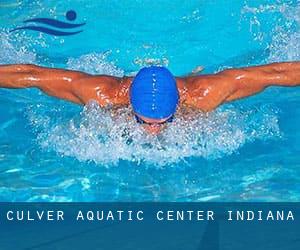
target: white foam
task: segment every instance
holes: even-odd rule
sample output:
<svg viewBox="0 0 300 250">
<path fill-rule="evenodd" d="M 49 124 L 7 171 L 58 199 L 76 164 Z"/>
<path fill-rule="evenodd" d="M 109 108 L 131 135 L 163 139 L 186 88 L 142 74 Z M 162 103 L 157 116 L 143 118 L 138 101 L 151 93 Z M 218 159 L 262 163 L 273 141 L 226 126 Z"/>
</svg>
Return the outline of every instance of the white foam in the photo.
<svg viewBox="0 0 300 250">
<path fill-rule="evenodd" d="M 29 119 L 37 134 L 37 141 L 44 150 L 54 151 L 61 155 L 74 157 L 81 161 L 92 161 L 105 166 L 116 165 L 121 160 L 162 166 L 177 163 L 184 160 L 188 157 L 203 157 L 207 159 L 216 159 L 235 152 L 246 143 L 256 140 L 264 140 L 280 137 L 280 133 L 276 111 L 269 109 L 259 112 L 251 110 L 241 111 L 232 107 L 222 110 L 218 110 L 207 115 L 198 112 L 181 110 L 173 123 L 168 124 L 164 131 L 158 136 L 149 135 L 133 118 L 130 108 L 125 108 L 114 110 L 110 108 L 105 109 L 101 108 L 93 101 L 86 105 L 80 115 L 69 119 L 54 121 L 55 117 L 65 115 L 55 110 L 47 115 L 39 116 L 42 106 L 33 106 L 28 112 Z"/>
</svg>

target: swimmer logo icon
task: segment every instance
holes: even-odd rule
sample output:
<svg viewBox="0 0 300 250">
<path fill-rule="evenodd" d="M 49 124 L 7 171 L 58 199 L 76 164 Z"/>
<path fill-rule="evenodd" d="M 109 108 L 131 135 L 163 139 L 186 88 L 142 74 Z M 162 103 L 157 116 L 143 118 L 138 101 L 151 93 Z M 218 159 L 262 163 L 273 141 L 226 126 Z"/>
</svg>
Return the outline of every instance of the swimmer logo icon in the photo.
<svg viewBox="0 0 300 250">
<path fill-rule="evenodd" d="M 31 23 L 35 25 L 29 25 L 15 28 L 9 32 L 12 32 L 20 30 L 31 30 L 45 33 L 50 35 L 57 36 L 65 36 L 74 35 L 79 33 L 83 31 L 84 30 L 70 31 L 85 25 L 87 23 L 83 23 L 75 24 L 73 23 L 60 21 L 55 19 L 47 18 L 31 18 L 33 19 L 28 19 L 22 22 L 26 23 Z M 65 16 L 67 20 L 72 22 L 72 21 L 76 20 L 77 16 L 77 14 L 74 10 L 71 10 L 67 11 Z M 43 24 L 49 26 L 51 26 L 51 28 L 45 27 L 38 24 Z"/>
</svg>

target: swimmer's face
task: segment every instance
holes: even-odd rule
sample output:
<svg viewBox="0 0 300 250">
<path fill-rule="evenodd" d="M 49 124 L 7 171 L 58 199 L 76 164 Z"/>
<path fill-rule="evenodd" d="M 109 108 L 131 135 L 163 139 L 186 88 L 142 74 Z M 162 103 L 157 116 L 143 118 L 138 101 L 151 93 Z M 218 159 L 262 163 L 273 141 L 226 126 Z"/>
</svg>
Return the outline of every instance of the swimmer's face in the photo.
<svg viewBox="0 0 300 250">
<path fill-rule="evenodd" d="M 170 117 L 162 119 L 157 119 L 149 118 L 139 115 L 135 114 L 137 118 L 142 121 L 143 122 L 141 122 L 144 129 L 148 132 L 153 135 L 156 135 L 160 133 L 164 126 L 166 122 L 167 121 L 168 121 Z"/>
</svg>

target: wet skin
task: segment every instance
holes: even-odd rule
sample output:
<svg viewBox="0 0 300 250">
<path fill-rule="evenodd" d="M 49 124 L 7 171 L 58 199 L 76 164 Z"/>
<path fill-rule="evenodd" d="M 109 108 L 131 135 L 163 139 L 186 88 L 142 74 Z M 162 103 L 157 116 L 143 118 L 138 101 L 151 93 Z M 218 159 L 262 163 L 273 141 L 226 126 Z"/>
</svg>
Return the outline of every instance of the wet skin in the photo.
<svg viewBox="0 0 300 250">
<path fill-rule="evenodd" d="M 223 103 L 232 101 L 256 94 L 269 86 L 296 86 L 300 84 L 300 62 L 285 62 L 245 68 L 233 69 L 225 70 L 215 74 L 193 76 L 181 77 L 176 78 L 177 85 L 180 95 L 180 104 L 191 108 L 198 109 L 204 112 L 208 112 L 213 110 Z M 109 104 L 119 106 L 129 105 L 129 88 L 133 77 L 125 77 L 121 78 L 103 75 L 92 75 L 82 72 L 60 69 L 48 68 L 27 64 L 17 64 L 15 65 L 0 65 L 0 87 L 5 88 L 29 88 L 33 87 L 38 88 L 48 95 L 67 100 L 75 103 L 84 105 L 90 100 L 95 100 L 103 107 Z M 152 134 L 156 134 L 160 131 L 165 120 L 150 119 L 146 117 L 139 117 L 151 125 L 143 124 L 144 128 Z"/>
</svg>

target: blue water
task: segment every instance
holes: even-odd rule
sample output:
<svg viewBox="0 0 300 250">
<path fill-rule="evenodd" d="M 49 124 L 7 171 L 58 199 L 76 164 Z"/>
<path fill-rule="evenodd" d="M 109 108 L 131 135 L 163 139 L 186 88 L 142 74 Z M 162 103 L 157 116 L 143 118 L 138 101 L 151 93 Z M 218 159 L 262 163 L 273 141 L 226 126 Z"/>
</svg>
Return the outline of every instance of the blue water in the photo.
<svg viewBox="0 0 300 250">
<path fill-rule="evenodd" d="M 0 201 L 300 201 L 300 142 L 299 123 L 300 111 L 300 88 L 277 88 L 273 87 L 256 96 L 224 105 L 206 117 L 202 113 L 191 111 L 185 116 L 179 111 L 176 121 L 157 137 L 149 136 L 130 117 L 130 107 L 117 110 L 101 109 L 93 101 L 82 107 L 44 95 L 36 89 L 16 90 L 0 89 Z M 300 60 L 300 1 L 231 1 L 219 0 L 182 2 L 178 0 L 166 1 L 135 0 L 121 1 L 113 0 L 91 1 L 35 1 L 5 0 L 0 2 L 0 64 L 21 63 L 32 63 L 47 66 L 80 70 L 92 73 L 121 76 L 125 74 L 134 75 L 141 66 L 157 63 L 167 66 L 177 76 L 186 75 L 199 65 L 204 66 L 204 73 L 212 73 L 226 68 L 253 65 L 277 61 Z M 78 13 L 75 23 L 86 23 L 81 33 L 67 37 L 56 37 L 32 31 L 8 31 L 23 25 L 23 21 L 30 18 L 45 17 L 66 21 L 65 15 L 68 10 L 74 10 Z"/>
</svg>

